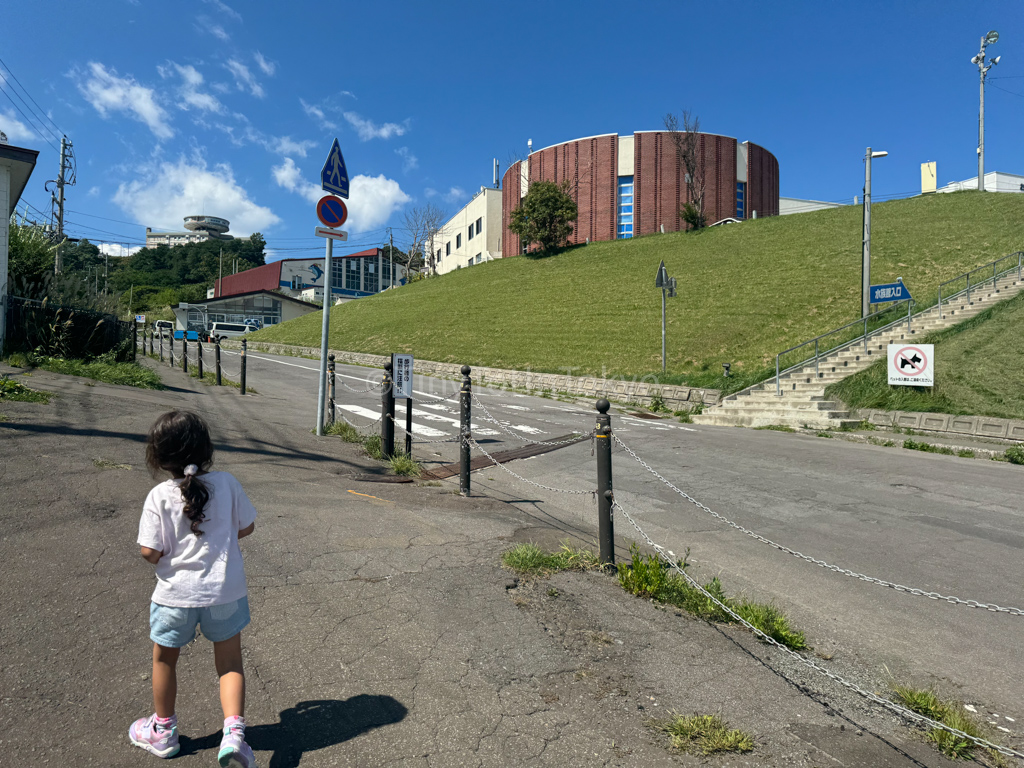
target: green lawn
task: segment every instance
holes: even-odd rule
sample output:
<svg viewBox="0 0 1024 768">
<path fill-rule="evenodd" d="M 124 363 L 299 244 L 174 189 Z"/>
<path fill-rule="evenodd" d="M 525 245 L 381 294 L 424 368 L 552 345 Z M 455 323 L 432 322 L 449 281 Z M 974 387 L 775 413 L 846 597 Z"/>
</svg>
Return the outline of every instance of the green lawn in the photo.
<svg viewBox="0 0 1024 768">
<path fill-rule="evenodd" d="M 830 398 L 837 398 L 851 407 L 977 415 L 1007 418 L 1024 419 L 1024 389 L 1021 385 L 1021 361 L 1024 357 L 1024 293 L 1004 303 L 994 306 L 961 324 L 923 338 L 921 343 L 935 343 L 935 384 L 933 388 L 888 386 L 886 360 L 880 360 L 867 369 L 828 387 L 825 394 Z"/>
<path fill-rule="evenodd" d="M 668 376 L 660 380 L 712 387 L 739 383 L 721 379 L 721 363 L 730 361 L 739 380 L 757 378 L 779 351 L 859 317 L 861 209 L 853 206 L 798 215 L 760 219 L 694 233 L 673 233 L 579 247 L 548 258 L 516 257 L 470 267 L 332 309 L 330 343 L 333 348 L 371 353 L 410 352 L 422 359 L 538 371 L 633 376 L 660 371 L 660 291 L 654 287 L 655 273 L 662 258 L 679 285 L 678 298 L 668 300 Z M 902 277 L 920 303 L 933 303 L 938 283 L 1024 247 L 1024 195 L 962 192 L 876 204 L 873 208 L 873 282 L 882 283 Z M 256 333 L 252 339 L 318 347 L 322 315 L 315 313 Z"/>
</svg>

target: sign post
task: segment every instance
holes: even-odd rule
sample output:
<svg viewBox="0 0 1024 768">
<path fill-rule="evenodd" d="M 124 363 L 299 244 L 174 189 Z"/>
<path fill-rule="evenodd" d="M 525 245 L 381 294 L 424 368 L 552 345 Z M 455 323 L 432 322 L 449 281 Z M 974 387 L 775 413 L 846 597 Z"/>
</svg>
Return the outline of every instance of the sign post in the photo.
<svg viewBox="0 0 1024 768">
<path fill-rule="evenodd" d="M 668 276 L 664 261 L 662 259 L 657 272 L 655 286 L 662 289 L 662 313 L 661 317 L 662 321 L 661 327 L 662 341 L 662 368 L 664 373 L 666 370 L 666 297 L 676 297 L 676 279 Z"/>
<path fill-rule="evenodd" d="M 325 406 L 329 327 L 329 317 L 332 293 L 331 291 L 333 243 L 335 239 L 342 240 L 347 239 L 347 234 L 341 231 L 317 227 L 315 234 L 326 238 L 326 249 L 324 265 L 324 298 L 322 314 L 322 329 L 321 350 L 318 391 L 316 433 L 319 437 L 323 433 Z M 349 185 L 348 172 L 341 153 L 339 141 L 335 138 L 321 173 L 322 188 L 326 191 L 348 199 Z M 336 220 L 341 224 L 347 217 L 347 209 L 342 201 L 330 202 L 335 199 L 325 195 L 317 204 L 317 213 L 322 223 L 327 224 Z"/>
</svg>

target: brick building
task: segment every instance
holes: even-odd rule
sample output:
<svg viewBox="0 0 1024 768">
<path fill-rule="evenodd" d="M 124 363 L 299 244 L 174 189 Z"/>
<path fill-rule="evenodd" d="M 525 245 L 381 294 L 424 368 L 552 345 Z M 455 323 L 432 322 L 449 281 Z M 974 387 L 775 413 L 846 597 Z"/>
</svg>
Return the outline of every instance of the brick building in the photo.
<svg viewBox="0 0 1024 768">
<path fill-rule="evenodd" d="M 568 181 L 580 213 L 569 241 L 574 244 L 630 237 L 662 231 L 677 231 L 685 228 L 678 212 L 688 199 L 684 172 L 668 131 L 648 131 L 626 136 L 608 134 L 561 143 L 531 153 L 526 160 L 513 163 L 504 174 L 502 187 L 503 255 L 508 256 L 523 252 L 518 237 L 508 230 L 511 214 L 534 181 Z M 705 215 L 710 224 L 726 218 L 746 219 L 758 216 L 771 216 L 779 214 L 779 168 L 777 159 L 763 147 L 724 136 L 701 133 L 699 140 L 705 166 Z"/>
</svg>

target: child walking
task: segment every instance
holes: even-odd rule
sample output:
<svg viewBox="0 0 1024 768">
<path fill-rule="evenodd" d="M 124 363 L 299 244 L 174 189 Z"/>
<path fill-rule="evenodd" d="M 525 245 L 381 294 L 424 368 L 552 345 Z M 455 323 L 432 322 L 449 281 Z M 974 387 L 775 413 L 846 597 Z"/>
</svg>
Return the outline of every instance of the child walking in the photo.
<svg viewBox="0 0 1024 768">
<path fill-rule="evenodd" d="M 197 625 L 214 646 L 215 665 L 220 681 L 220 698 L 225 720 L 218 761 L 223 768 L 255 768 L 254 754 L 244 739 L 245 684 L 241 648 L 241 630 L 250 623 L 247 588 L 238 540 L 254 532 L 256 511 L 238 481 L 229 473 L 209 470 L 213 459 L 213 447 L 207 425 L 197 414 L 176 410 L 160 416 L 149 431 L 145 459 L 154 475 L 163 470 L 172 476 L 152 489 L 147 497 L 140 522 L 138 540 L 143 558 L 155 565 L 157 581 L 150 608 L 151 638 L 154 642 L 152 682 L 155 713 L 130 725 L 129 736 L 133 744 L 159 757 L 168 758 L 180 751 L 175 704 L 177 689 L 176 666 L 181 648 L 194 640 Z"/>
</svg>

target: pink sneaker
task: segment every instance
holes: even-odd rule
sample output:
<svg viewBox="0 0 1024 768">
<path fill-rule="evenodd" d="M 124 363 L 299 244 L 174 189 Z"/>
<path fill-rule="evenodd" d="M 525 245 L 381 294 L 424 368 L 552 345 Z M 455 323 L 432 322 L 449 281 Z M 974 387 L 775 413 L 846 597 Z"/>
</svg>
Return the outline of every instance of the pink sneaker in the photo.
<svg viewBox="0 0 1024 768">
<path fill-rule="evenodd" d="M 245 720 L 240 717 L 232 717 L 225 721 L 222 741 L 218 754 L 218 761 L 221 768 L 257 768 L 255 758 L 252 750 L 244 739 Z"/>
<path fill-rule="evenodd" d="M 148 717 L 137 720 L 129 727 L 129 738 L 133 744 L 161 758 L 168 758 L 177 754 L 180 748 L 175 716 L 170 719 L 170 726 L 166 728 L 158 726 L 155 713 Z"/>
</svg>

